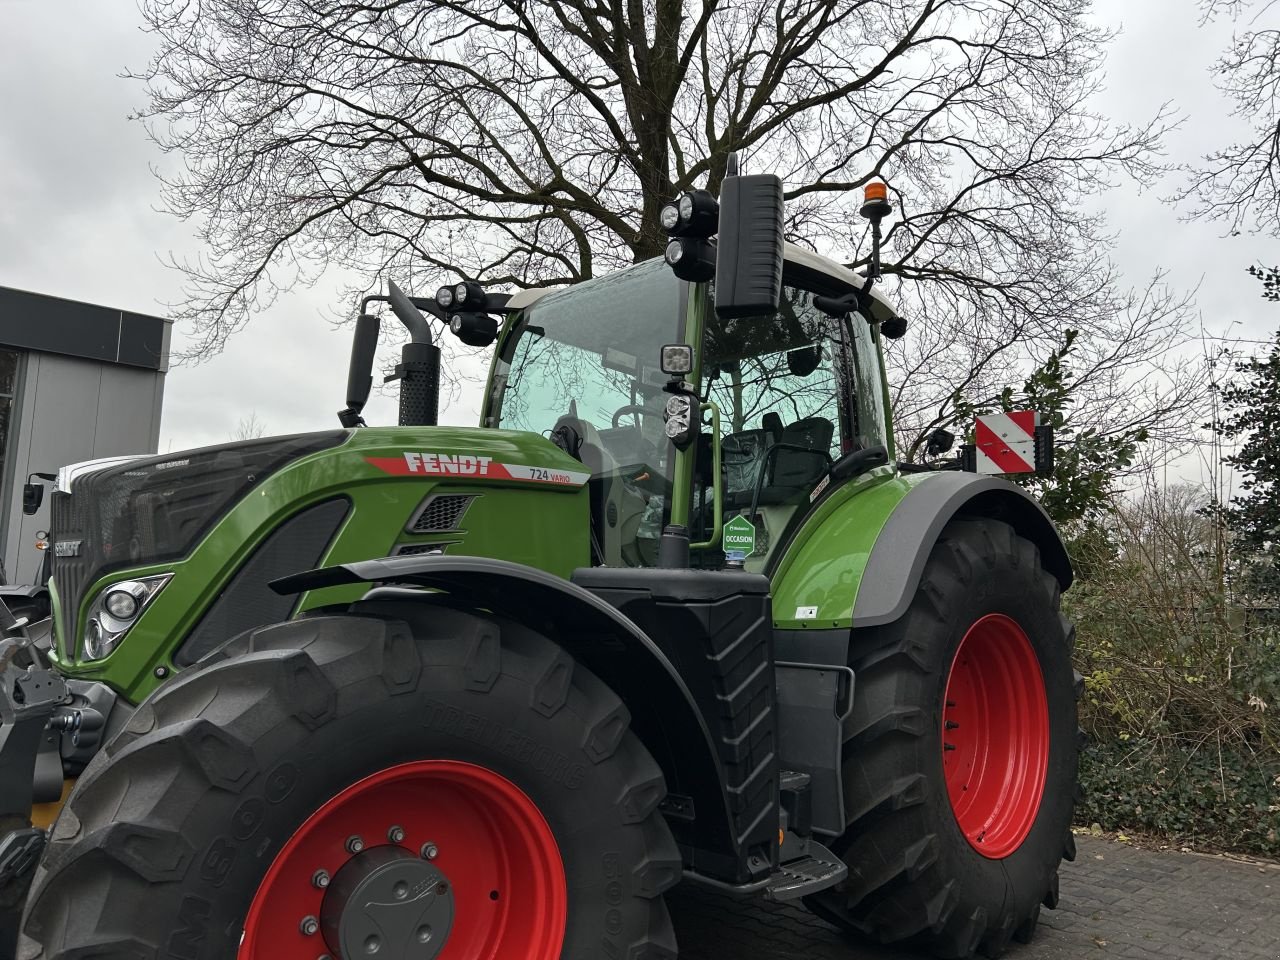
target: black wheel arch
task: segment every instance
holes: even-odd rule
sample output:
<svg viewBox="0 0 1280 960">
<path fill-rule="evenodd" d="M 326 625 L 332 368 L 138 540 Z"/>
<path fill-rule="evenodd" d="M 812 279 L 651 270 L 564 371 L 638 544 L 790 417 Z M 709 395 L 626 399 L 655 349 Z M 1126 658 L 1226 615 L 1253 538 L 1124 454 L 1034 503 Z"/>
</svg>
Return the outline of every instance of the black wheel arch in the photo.
<svg viewBox="0 0 1280 960">
<path fill-rule="evenodd" d="M 479 557 L 436 555 L 414 555 L 356 562 L 313 570 L 272 582 L 272 588 L 286 594 L 342 584 L 380 584 L 352 608 L 352 612 L 375 605 L 385 611 L 387 606 L 439 603 L 475 610 L 487 610 L 524 623 L 557 643 L 614 690 L 631 712 L 632 728 L 663 771 L 669 793 L 692 798 L 700 847 L 714 856 L 704 865 L 695 851 L 681 847 L 689 868 L 719 876 L 727 864 L 744 862 L 746 855 L 735 835 L 729 796 L 712 734 L 691 692 L 674 665 L 643 630 L 622 613 L 583 587 L 535 568 L 513 562 Z M 440 592 L 426 595 L 405 586 L 430 588 Z M 737 882 L 741 877 L 725 876 L 725 880 Z"/>
<path fill-rule="evenodd" d="M 957 472 L 938 472 L 914 487 L 891 514 L 871 550 L 856 596 L 852 617 L 853 629 L 882 625 L 896 621 L 905 614 L 913 598 L 930 551 L 949 521 L 960 518 L 986 518 L 1003 521 L 1038 548 L 1042 566 L 1057 580 L 1062 591 L 1070 587 L 1074 576 L 1067 550 L 1047 513 L 1025 489 L 1002 478 Z"/>
</svg>

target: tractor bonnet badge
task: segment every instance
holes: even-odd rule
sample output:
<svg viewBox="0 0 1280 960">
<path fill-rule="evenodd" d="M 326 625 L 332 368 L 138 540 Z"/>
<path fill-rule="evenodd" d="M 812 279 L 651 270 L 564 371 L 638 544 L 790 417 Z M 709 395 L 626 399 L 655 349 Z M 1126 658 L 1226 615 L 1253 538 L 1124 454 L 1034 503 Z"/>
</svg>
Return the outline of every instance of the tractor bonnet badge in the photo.
<svg viewBox="0 0 1280 960">
<path fill-rule="evenodd" d="M 591 475 L 587 472 L 520 464 L 499 462 L 488 456 L 412 451 L 406 451 L 397 456 L 387 457 L 365 457 L 366 462 L 387 474 L 402 476 L 441 477 L 465 477 L 494 480 L 514 480 L 574 487 L 581 487 L 587 483 Z"/>
<path fill-rule="evenodd" d="M 493 458 L 487 457 L 463 455 L 451 456 L 446 454 L 407 452 L 403 455 L 410 473 L 466 475 L 487 475 Z"/>
</svg>

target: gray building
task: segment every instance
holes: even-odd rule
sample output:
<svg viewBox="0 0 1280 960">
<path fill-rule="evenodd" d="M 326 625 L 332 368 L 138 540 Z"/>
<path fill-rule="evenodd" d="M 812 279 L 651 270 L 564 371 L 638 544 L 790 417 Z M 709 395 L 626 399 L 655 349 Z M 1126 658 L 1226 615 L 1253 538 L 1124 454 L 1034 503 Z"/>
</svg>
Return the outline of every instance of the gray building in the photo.
<svg viewBox="0 0 1280 960">
<path fill-rule="evenodd" d="M 0 286 L 0 504 L 0 543 L 6 575 L 11 583 L 32 583 L 43 557 L 35 548 L 37 533 L 48 528 L 48 496 L 36 516 L 23 515 L 21 490 L 30 472 L 54 473 L 63 465 L 102 457 L 157 452 L 164 380 L 168 365 L 171 321 L 158 318 Z"/>
</svg>

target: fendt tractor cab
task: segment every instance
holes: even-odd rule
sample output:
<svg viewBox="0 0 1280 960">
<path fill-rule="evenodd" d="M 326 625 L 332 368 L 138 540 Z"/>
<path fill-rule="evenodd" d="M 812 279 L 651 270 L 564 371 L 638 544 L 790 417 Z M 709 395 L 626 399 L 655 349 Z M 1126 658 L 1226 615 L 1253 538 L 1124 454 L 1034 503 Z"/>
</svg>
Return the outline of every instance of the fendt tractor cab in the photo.
<svg viewBox="0 0 1280 960">
<path fill-rule="evenodd" d="M 866 276 L 782 241 L 782 183 L 730 170 L 718 199 L 694 190 L 663 211 L 667 256 L 554 292 L 489 293 L 467 281 L 415 299 L 392 284 L 387 299 L 410 333 L 400 365 L 400 426 L 364 426 L 379 321 L 361 306 L 341 429 L 133 459 L 68 477 L 51 493 L 53 641 L 45 650 L 0 606 L 7 637 L 0 652 L 0 895 L 23 958 L 531 960 L 676 957 L 677 945 L 662 895 L 681 881 L 806 906 L 854 932 L 952 957 L 997 953 L 1033 932 L 1041 905 L 1056 906 L 1060 860 L 1070 855 L 1077 744 L 1070 627 L 1057 610 L 1072 570 L 1051 521 L 1020 486 L 954 469 L 910 470 L 896 461 L 880 345 L 906 327 L 876 286 L 880 220 L 890 211 L 882 184 L 868 192 L 876 251 Z M 436 427 L 440 330 L 494 348 L 479 428 Z"/>
</svg>

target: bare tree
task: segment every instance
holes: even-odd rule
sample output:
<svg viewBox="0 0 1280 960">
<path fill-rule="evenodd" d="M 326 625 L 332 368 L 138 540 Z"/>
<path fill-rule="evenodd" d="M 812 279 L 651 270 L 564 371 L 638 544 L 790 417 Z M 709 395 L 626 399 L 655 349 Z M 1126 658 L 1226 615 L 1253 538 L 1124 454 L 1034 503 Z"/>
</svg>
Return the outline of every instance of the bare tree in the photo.
<svg viewBox="0 0 1280 960">
<path fill-rule="evenodd" d="M 1213 67 L 1219 88 L 1233 103 L 1232 113 L 1250 126 L 1249 136 L 1207 154 L 1200 165 L 1193 169 L 1180 197 L 1191 204 L 1189 215 L 1221 224 L 1231 231 L 1253 229 L 1272 236 L 1280 236 L 1280 27 L 1264 25 L 1276 14 L 1276 0 L 1200 0 L 1205 21 L 1225 15 L 1239 26 L 1228 49 Z"/>
<path fill-rule="evenodd" d="M 1108 259 L 1111 237 L 1088 201 L 1120 179 L 1155 178 L 1166 113 L 1138 127 L 1112 125 L 1090 109 L 1109 35 L 1092 20 L 1087 0 L 612 0 L 142 0 L 142 10 L 160 45 L 144 76 L 152 99 L 143 117 L 161 147 L 181 154 L 185 169 L 163 185 L 169 208 L 199 226 L 209 257 L 186 265 L 190 298 L 178 308 L 196 334 L 191 353 L 214 352 L 278 291 L 338 264 L 367 277 L 417 278 L 428 288 L 455 275 L 493 285 L 550 285 L 576 281 L 661 252 L 658 207 L 679 190 L 696 185 L 717 189 L 729 152 L 743 151 L 749 169 L 777 171 L 788 185 L 788 226 L 793 238 L 857 267 L 865 263 L 856 189 L 873 176 L 887 178 L 899 213 L 886 236 L 886 273 L 915 329 L 890 356 L 907 453 L 930 426 L 948 422 L 957 387 L 981 398 L 1051 352 L 1069 327 L 1094 355 L 1095 415 L 1106 420 L 1124 395 L 1123 417 L 1185 433 L 1189 381 L 1169 360 L 1186 322 L 1186 301 L 1158 282 L 1136 294 L 1123 289 Z M 1131 401 L 1126 391 L 1135 375 L 1148 389 Z"/>
<path fill-rule="evenodd" d="M 230 439 L 234 441 L 240 441 L 260 438 L 265 434 L 266 426 L 264 422 L 260 420 L 255 410 L 250 412 L 249 416 L 242 416 L 238 422 L 236 429 L 231 435 Z"/>
</svg>

